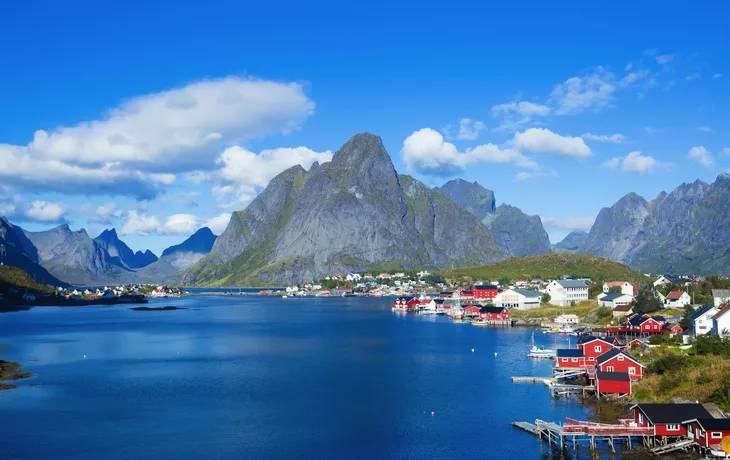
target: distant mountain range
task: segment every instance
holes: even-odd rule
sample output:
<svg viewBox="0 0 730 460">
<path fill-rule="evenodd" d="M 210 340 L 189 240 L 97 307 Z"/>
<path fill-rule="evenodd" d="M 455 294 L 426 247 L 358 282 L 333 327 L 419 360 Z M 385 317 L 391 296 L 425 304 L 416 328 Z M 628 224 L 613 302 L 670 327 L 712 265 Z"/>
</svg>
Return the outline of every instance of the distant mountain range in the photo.
<svg viewBox="0 0 730 460">
<path fill-rule="evenodd" d="M 210 251 L 216 238 L 208 228 L 203 228 L 180 244 L 166 249 L 159 260 L 150 250 L 133 252 L 118 236 L 114 229 L 109 229 L 92 239 L 85 230 L 72 231 L 66 224 L 42 232 L 31 232 L 11 224 L 4 218 L 0 218 L 0 263 L 20 267 L 38 282 L 56 285 L 86 285 L 149 282 L 165 282 L 173 279 Z"/>
<path fill-rule="evenodd" d="M 558 243 L 552 246 L 555 252 L 563 252 L 574 253 L 579 251 L 581 247 L 584 243 L 588 236 L 588 233 L 584 231 L 572 231 L 562 240 Z"/>
</svg>

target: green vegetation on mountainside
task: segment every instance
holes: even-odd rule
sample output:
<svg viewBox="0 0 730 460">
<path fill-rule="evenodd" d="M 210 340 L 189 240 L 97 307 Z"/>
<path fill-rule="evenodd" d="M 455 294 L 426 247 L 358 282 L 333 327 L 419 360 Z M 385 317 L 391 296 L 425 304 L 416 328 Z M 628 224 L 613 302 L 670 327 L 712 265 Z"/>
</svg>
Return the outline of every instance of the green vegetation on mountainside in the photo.
<svg viewBox="0 0 730 460">
<path fill-rule="evenodd" d="M 466 278 L 473 280 L 492 280 L 507 279 L 511 280 L 540 278 L 541 279 L 555 279 L 567 275 L 578 277 L 587 277 L 593 280 L 620 280 L 635 283 L 642 283 L 648 281 L 645 276 L 619 263 L 599 257 L 580 254 L 551 253 L 535 256 L 507 259 L 484 266 L 460 268 L 441 272 L 442 277 L 455 279 Z"/>
<path fill-rule="evenodd" d="M 2 265 L 0 268 L 0 292 L 7 295 L 11 288 L 20 291 L 30 291 L 46 293 L 54 292 L 52 288 L 46 285 L 37 282 L 27 273 L 20 268 Z"/>
</svg>

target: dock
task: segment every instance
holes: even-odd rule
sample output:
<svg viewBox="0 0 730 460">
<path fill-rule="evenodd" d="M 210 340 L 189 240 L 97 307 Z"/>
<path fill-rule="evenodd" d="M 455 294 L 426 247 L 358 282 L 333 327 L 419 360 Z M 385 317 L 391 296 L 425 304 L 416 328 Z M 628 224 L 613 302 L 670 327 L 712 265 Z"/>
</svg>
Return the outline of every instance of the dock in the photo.
<svg viewBox="0 0 730 460">
<path fill-rule="evenodd" d="M 514 383 L 545 383 L 548 381 L 554 381 L 553 377 L 542 377 L 520 376 L 513 376 L 510 380 Z"/>
</svg>

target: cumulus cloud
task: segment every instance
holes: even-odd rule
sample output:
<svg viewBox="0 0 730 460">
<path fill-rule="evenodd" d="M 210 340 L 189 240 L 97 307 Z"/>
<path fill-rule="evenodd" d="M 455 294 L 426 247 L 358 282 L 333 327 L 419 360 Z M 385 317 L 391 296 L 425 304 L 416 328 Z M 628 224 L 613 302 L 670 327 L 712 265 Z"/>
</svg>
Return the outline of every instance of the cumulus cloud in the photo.
<svg viewBox="0 0 730 460">
<path fill-rule="evenodd" d="M 491 112 L 496 115 L 514 113 L 527 117 L 538 116 L 547 116 L 550 112 L 550 108 L 547 106 L 530 102 L 522 101 L 518 102 L 514 101 L 512 102 L 496 105 L 491 108 Z"/>
<path fill-rule="evenodd" d="M 26 211 L 26 215 L 32 219 L 41 222 L 56 222 L 63 219 L 65 211 L 62 205 L 58 203 L 51 202 L 40 200 L 36 200 L 31 203 L 31 207 Z"/>
<path fill-rule="evenodd" d="M 559 115 L 575 114 L 590 110 L 594 110 L 611 106 L 616 89 L 615 76 L 601 67 L 597 67 L 594 72 L 586 76 L 569 78 L 564 82 L 555 86 L 550 96 L 549 104 L 555 106 L 554 112 Z"/>
<path fill-rule="evenodd" d="M 545 128 L 531 128 L 523 132 L 515 134 L 512 144 L 515 148 L 534 153 L 555 154 L 561 156 L 580 158 L 584 158 L 591 155 L 591 150 L 580 137 L 561 136 Z"/>
<path fill-rule="evenodd" d="M 289 133 L 314 112 L 314 103 L 307 97 L 301 84 L 230 77 L 220 79 L 199 81 L 180 88 L 132 98 L 111 111 L 103 118 L 49 131 L 38 130 L 28 145 L 0 144 L 0 179 L 13 186 L 35 191 L 40 190 L 72 194 L 93 194 L 126 195 L 149 200 L 157 194 L 154 184 L 168 185 L 174 181 L 172 173 L 213 168 L 221 145 L 228 145 L 276 132 Z"/>
<path fill-rule="evenodd" d="M 258 155 L 240 146 L 226 148 L 217 161 L 219 167 L 213 179 L 218 183 L 213 189 L 215 195 L 221 200 L 234 199 L 229 205 L 242 204 L 251 200 L 256 194 L 257 189 L 265 187 L 271 179 L 286 169 L 296 165 L 309 169 L 314 162 L 322 163 L 330 161 L 333 157 L 331 151 L 317 152 L 305 147 L 287 148 L 280 148 L 262 151 Z"/>
<path fill-rule="evenodd" d="M 620 144 L 628 141 L 626 136 L 620 133 L 609 135 L 598 135 L 590 133 L 586 133 L 581 136 L 584 140 L 585 139 L 593 141 Z"/>
<path fill-rule="evenodd" d="M 666 162 L 661 162 L 650 156 L 642 155 L 641 151 L 632 151 L 625 158 L 615 157 L 603 163 L 603 167 L 614 169 L 620 166 L 623 172 L 629 173 L 642 174 L 648 173 L 660 168 L 668 169 L 672 167 L 674 163 Z"/>
<path fill-rule="evenodd" d="M 455 137 L 457 140 L 473 140 L 477 139 L 482 131 L 486 131 L 487 128 L 483 122 L 478 120 L 473 120 L 469 118 L 461 118 L 459 121 L 459 130 Z M 452 128 L 450 125 L 445 128 L 445 132 L 448 134 Z"/>
<path fill-rule="evenodd" d="M 617 167 L 621 164 L 621 159 L 617 157 L 613 157 L 602 164 L 603 167 L 611 169 L 615 169 Z"/>
<path fill-rule="evenodd" d="M 563 218 L 541 217 L 543 225 L 547 228 L 558 230 L 587 230 L 591 228 L 594 222 L 594 218 L 588 217 L 567 217 Z"/>
<path fill-rule="evenodd" d="M 695 146 L 690 149 L 688 155 L 691 158 L 697 161 L 702 165 L 706 167 L 710 167 L 714 166 L 714 158 L 706 148 L 702 146 Z"/>
<path fill-rule="evenodd" d="M 36 200 L 28 202 L 20 196 L 14 196 L 12 197 L 0 197 L 0 216 L 6 217 L 12 221 L 17 221 L 47 223 L 70 222 L 71 220 L 65 204 L 61 203 L 42 200 Z"/>
<path fill-rule="evenodd" d="M 429 128 L 425 128 L 414 132 L 406 138 L 401 151 L 408 170 L 416 171 L 426 174 L 441 176 L 452 175 L 462 170 L 469 165 L 479 163 L 510 163 L 522 168 L 531 169 L 537 169 L 537 163 L 526 157 L 520 152 L 511 148 L 502 148 L 494 144 L 484 144 L 460 153 L 455 145 L 445 141 L 442 135 L 436 131 Z"/>
<path fill-rule="evenodd" d="M 122 218 L 123 214 L 122 210 L 118 209 L 117 205 L 113 202 L 106 202 L 96 208 L 95 213 L 91 220 L 104 224 L 110 224 L 116 220 Z"/>
<path fill-rule="evenodd" d="M 124 225 L 120 230 L 120 234 L 125 235 L 132 234 L 146 236 L 154 234 L 161 235 L 188 236 L 204 226 L 208 226 L 214 233 L 219 234 L 224 230 L 230 220 L 231 214 L 223 213 L 206 221 L 194 215 L 182 213 L 172 215 L 163 220 L 157 216 L 148 214 L 144 212 L 135 210 L 127 212 L 127 219 Z"/>
</svg>

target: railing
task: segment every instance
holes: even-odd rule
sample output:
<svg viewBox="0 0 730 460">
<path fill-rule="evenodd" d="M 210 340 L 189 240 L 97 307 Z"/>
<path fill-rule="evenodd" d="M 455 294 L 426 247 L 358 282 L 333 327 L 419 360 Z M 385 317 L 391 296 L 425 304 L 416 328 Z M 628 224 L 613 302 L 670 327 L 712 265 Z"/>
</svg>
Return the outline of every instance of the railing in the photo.
<svg viewBox="0 0 730 460">
<path fill-rule="evenodd" d="M 597 435 L 650 435 L 654 434 L 654 427 L 633 427 L 626 425 L 605 424 L 596 422 L 584 421 L 577 420 L 565 417 L 562 431 L 570 433 L 583 433 Z"/>
</svg>

